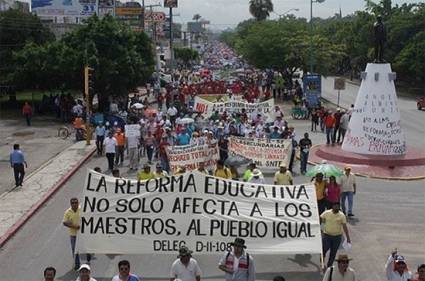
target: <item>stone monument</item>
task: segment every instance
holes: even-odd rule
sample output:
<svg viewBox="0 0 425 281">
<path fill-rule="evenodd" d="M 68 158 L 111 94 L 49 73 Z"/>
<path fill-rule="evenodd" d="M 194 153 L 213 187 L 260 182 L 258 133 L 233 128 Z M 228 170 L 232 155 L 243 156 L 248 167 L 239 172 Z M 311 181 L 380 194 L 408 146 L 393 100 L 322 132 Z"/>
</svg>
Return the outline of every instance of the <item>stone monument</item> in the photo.
<svg viewBox="0 0 425 281">
<path fill-rule="evenodd" d="M 406 147 L 405 136 L 402 130 L 395 86 L 394 81 L 396 77 L 395 73 L 391 71 L 391 67 L 389 63 L 368 63 L 365 71 L 361 75 L 362 80 L 361 84 L 349 124 L 346 136 L 342 145 L 342 149 L 348 151 L 361 154 L 384 155 L 403 155 L 406 151 Z"/>
</svg>

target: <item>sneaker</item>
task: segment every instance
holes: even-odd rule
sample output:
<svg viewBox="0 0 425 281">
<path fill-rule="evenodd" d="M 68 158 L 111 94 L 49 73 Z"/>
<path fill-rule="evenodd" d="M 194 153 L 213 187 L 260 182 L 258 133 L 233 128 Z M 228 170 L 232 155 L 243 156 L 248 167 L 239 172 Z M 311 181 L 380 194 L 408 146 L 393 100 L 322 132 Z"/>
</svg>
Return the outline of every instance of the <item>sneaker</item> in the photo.
<svg viewBox="0 0 425 281">
<path fill-rule="evenodd" d="M 351 213 L 347 215 L 350 217 L 353 217 L 355 215 Z"/>
</svg>

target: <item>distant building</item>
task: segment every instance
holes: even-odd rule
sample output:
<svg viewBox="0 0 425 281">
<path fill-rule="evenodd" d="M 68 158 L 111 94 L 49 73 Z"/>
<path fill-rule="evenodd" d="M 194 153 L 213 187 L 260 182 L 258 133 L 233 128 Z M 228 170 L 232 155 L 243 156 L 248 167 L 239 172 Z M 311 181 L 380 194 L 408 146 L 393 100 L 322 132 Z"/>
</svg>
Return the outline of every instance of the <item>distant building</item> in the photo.
<svg viewBox="0 0 425 281">
<path fill-rule="evenodd" d="M 20 1 L 10 0 L 0 0 L 0 11 L 5 11 L 11 9 L 15 9 L 19 10 L 23 12 L 29 13 L 29 3 Z"/>
</svg>

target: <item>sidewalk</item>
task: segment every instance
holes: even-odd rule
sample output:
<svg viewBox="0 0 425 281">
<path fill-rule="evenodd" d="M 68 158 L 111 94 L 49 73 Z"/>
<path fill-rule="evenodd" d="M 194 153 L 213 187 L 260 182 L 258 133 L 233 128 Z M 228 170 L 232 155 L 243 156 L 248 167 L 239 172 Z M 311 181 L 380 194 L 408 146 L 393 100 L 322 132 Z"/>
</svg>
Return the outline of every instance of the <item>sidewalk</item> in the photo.
<svg viewBox="0 0 425 281">
<path fill-rule="evenodd" d="M 11 120 L 13 119 L 1 119 L 0 122 L 0 179 L 0 195 L 11 190 L 15 185 L 13 174 L 13 169 L 11 169 L 9 161 L 9 155 L 12 150 L 13 144 L 20 144 L 21 149 L 24 153 L 28 166 L 26 170 L 26 177 L 41 167 L 52 158 L 71 146 L 75 142 L 73 137 L 64 140 L 57 137 L 57 130 L 63 124 L 56 122 L 56 119 L 46 117 L 40 118 L 36 117 L 33 121 L 33 125 L 30 127 L 26 126 L 24 119 Z"/>
<path fill-rule="evenodd" d="M 25 179 L 22 187 L 19 187 L 0 195 L 0 248 L 51 196 L 69 179 L 69 177 L 95 152 L 95 146 L 93 140 L 91 145 L 87 146 L 84 140 L 73 145 L 55 157 L 50 160 L 38 170 Z"/>
</svg>

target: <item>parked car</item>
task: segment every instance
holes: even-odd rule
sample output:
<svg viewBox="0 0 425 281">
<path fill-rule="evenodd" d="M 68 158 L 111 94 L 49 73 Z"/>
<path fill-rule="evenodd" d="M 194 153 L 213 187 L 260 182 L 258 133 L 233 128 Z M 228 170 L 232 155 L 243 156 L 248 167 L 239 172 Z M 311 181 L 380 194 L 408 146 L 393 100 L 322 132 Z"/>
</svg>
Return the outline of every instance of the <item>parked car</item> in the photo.
<svg viewBox="0 0 425 281">
<path fill-rule="evenodd" d="M 423 97 L 421 97 L 417 99 L 417 109 L 420 110 L 424 109 L 425 107 L 425 96 Z"/>
</svg>

